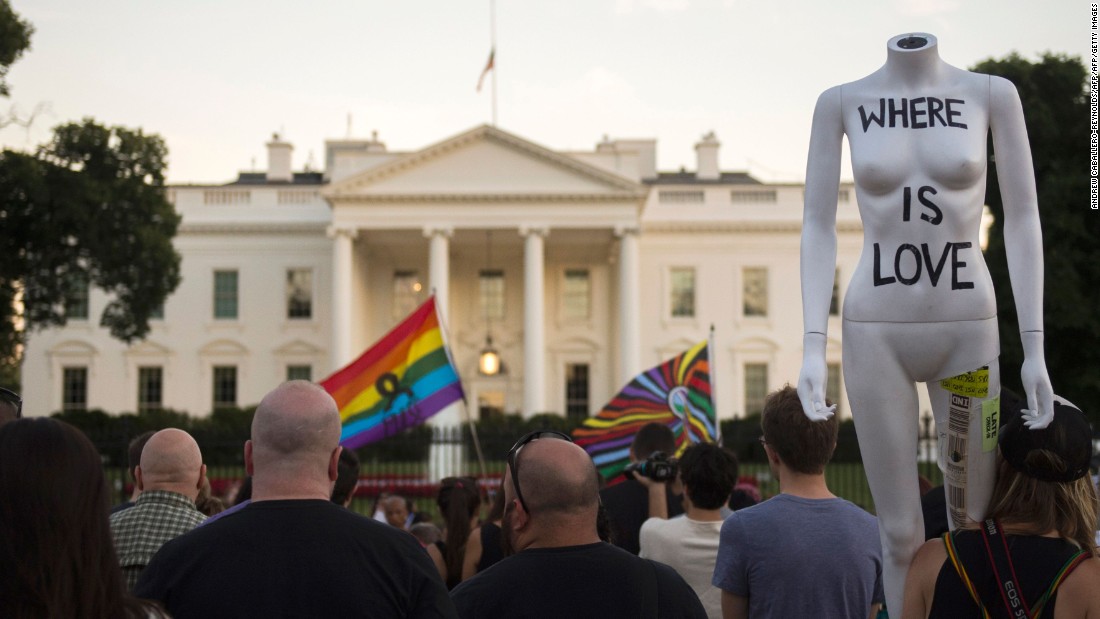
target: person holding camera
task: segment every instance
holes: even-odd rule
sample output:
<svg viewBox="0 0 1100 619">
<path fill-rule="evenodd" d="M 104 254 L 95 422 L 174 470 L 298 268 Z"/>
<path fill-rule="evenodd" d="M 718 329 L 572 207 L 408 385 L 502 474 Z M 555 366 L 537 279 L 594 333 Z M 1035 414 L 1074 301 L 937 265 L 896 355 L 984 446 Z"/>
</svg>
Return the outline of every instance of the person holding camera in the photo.
<svg viewBox="0 0 1100 619">
<path fill-rule="evenodd" d="M 806 617 L 857 618 L 874 617 L 883 599 L 883 564 L 877 519 L 863 509 L 830 493 L 825 477 L 825 467 L 835 451 L 838 432 L 837 416 L 814 422 L 804 415 L 797 391 L 789 385 L 767 396 L 762 416 L 762 441 L 773 474 L 779 479 L 780 494 L 757 505 L 733 513 L 722 524 L 719 548 L 712 583 L 721 590 L 721 605 L 724 619 Z"/>
<path fill-rule="evenodd" d="M 729 499 L 738 478 L 738 463 L 733 453 L 713 443 L 698 443 L 687 448 L 679 460 L 679 475 L 683 488 L 684 516 L 671 519 L 650 518 L 642 526 L 640 532 L 640 557 L 662 562 L 676 570 L 693 589 L 700 599 L 710 619 L 721 619 L 721 591 L 710 583 L 718 553 L 720 532 L 723 520 L 722 509 Z"/>
<path fill-rule="evenodd" d="M 662 423 L 652 422 L 641 427 L 633 439 L 630 450 L 630 463 L 625 472 L 628 479 L 622 483 L 600 490 L 600 498 L 610 521 L 613 544 L 636 555 L 640 552 L 639 532 L 643 523 L 650 517 L 663 518 L 673 517 L 683 513 L 681 496 L 672 489 L 669 482 L 675 480 L 675 471 L 671 462 L 663 454 L 673 454 L 676 448 L 674 436 L 670 428 Z"/>
</svg>

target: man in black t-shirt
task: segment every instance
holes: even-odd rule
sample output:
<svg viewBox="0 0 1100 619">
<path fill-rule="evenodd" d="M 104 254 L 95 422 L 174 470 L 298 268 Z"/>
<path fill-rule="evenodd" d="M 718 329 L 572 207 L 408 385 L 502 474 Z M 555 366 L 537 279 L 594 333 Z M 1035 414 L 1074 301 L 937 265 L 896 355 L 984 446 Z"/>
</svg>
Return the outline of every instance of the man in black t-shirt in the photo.
<svg viewBox="0 0 1100 619">
<path fill-rule="evenodd" d="M 611 524 L 612 543 L 635 555 L 639 554 L 639 532 L 643 523 L 650 517 L 670 518 L 683 514 L 682 495 L 675 493 L 666 484 L 638 478 L 629 473 L 627 481 L 600 490 L 600 497 Z M 674 435 L 669 427 L 661 423 L 654 422 L 643 425 L 635 435 L 630 448 L 630 462 L 643 461 L 653 453 L 659 451 L 672 456 L 676 449 Z M 665 497 L 665 512 L 651 510 L 650 493 L 663 493 Z"/>
<path fill-rule="evenodd" d="M 318 386 L 305 381 L 289 381 L 268 394 L 257 408 L 245 450 L 246 469 L 253 479 L 252 503 L 242 510 L 166 543 L 148 564 L 134 591 L 136 596 L 160 601 L 175 619 L 231 617 L 386 617 L 445 618 L 457 616 L 431 560 L 411 535 L 356 514 L 330 501 L 330 494 L 338 472 L 340 421 L 334 400 Z"/>
<path fill-rule="evenodd" d="M 585 451 L 560 434 L 562 440 L 535 433 L 522 439 L 509 455 L 509 468 L 504 478 L 505 508 L 502 531 L 517 554 L 504 559 L 455 588 L 451 594 L 460 616 L 466 619 L 514 616 L 583 619 L 705 618 L 706 614 L 694 591 L 674 570 L 663 564 L 639 558 L 599 540 L 596 523 L 599 502 L 597 470 Z"/>
</svg>

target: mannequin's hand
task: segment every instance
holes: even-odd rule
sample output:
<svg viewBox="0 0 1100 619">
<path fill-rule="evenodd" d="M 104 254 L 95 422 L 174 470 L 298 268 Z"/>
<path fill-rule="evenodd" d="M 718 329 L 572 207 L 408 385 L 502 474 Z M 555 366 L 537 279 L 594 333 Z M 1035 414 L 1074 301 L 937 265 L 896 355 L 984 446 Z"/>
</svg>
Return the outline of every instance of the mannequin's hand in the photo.
<svg viewBox="0 0 1100 619">
<path fill-rule="evenodd" d="M 797 390 L 805 415 L 813 421 L 823 421 L 832 417 L 836 410 L 836 405 L 826 406 L 825 387 L 827 376 L 827 367 L 824 358 L 816 355 L 807 355 L 804 359 L 797 386 Z"/>
<path fill-rule="evenodd" d="M 1044 359 L 1040 357 L 1025 358 L 1021 371 L 1021 379 L 1027 400 L 1028 408 L 1022 411 L 1024 418 L 1024 425 L 1032 429 L 1041 429 L 1046 428 L 1054 418 L 1053 403 L 1053 391 Z"/>
</svg>

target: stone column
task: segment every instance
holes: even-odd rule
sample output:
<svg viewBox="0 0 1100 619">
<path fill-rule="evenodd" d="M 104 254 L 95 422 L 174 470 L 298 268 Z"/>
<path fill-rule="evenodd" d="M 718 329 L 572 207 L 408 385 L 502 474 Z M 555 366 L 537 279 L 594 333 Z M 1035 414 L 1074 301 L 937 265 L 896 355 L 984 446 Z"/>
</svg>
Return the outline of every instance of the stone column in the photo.
<svg viewBox="0 0 1100 619">
<path fill-rule="evenodd" d="M 433 437 L 429 453 L 429 479 L 436 480 L 462 474 L 461 466 L 465 459 L 463 445 L 461 441 L 462 431 L 461 425 L 462 417 L 459 407 L 465 405 L 460 402 L 449 405 L 432 417 L 428 422 L 432 427 Z M 435 292 L 436 305 L 441 321 L 441 326 L 445 331 L 449 326 L 448 319 L 449 301 L 449 241 L 453 234 L 453 228 L 442 226 L 428 226 L 423 229 L 424 236 L 429 239 L 429 288 Z"/>
<path fill-rule="evenodd" d="M 546 354 L 545 346 L 544 275 L 544 240 L 549 231 L 544 227 L 521 227 L 520 234 L 525 238 L 524 267 L 524 387 L 523 416 L 528 417 L 546 410 L 545 362 Z"/>
<path fill-rule="evenodd" d="M 333 372 L 352 361 L 351 332 L 352 282 L 352 260 L 353 242 L 357 235 L 357 230 L 349 228 L 340 228 L 330 227 L 327 232 L 329 237 L 333 239 L 332 298 L 332 354 Z"/>
<path fill-rule="evenodd" d="M 453 228 L 447 227 L 426 227 L 423 232 L 425 237 L 430 238 L 429 255 L 429 283 L 430 289 L 434 289 L 437 307 L 442 320 L 446 323 L 449 307 L 449 240 L 453 234 Z"/>
<path fill-rule="evenodd" d="M 615 228 L 615 235 L 620 238 L 619 273 L 619 343 L 620 357 L 619 386 L 624 385 L 635 377 L 640 371 L 640 316 L 639 307 L 640 301 L 638 227 L 623 227 Z"/>
</svg>

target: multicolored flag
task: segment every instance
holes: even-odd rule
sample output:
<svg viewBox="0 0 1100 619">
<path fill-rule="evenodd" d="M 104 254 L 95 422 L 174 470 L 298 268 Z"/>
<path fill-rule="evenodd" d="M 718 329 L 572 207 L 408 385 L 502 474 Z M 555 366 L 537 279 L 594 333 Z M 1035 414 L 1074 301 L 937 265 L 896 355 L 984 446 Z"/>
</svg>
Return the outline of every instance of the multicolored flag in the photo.
<svg viewBox="0 0 1100 619">
<path fill-rule="evenodd" d="M 490 71 L 495 67 L 495 48 L 492 48 L 486 65 L 481 74 L 477 86 L 477 92 L 480 92 L 485 78 Z"/>
<path fill-rule="evenodd" d="M 443 337 L 433 295 L 401 323 L 354 361 L 319 383 L 336 401 L 342 420 L 341 444 L 348 448 L 356 448 L 382 439 L 422 423 L 450 404 L 465 398 L 464 392 Z"/>
<path fill-rule="evenodd" d="M 574 440 L 591 455 L 601 475 L 610 486 L 624 481 L 623 469 L 629 462 L 629 449 L 634 436 L 641 427 L 651 422 L 664 423 L 672 429 L 676 442 L 678 456 L 691 443 L 703 441 L 716 442 L 719 436 L 712 393 L 708 355 L 708 341 L 703 341 L 685 352 L 637 376 L 625 387 L 598 413 L 573 431 Z"/>
</svg>

